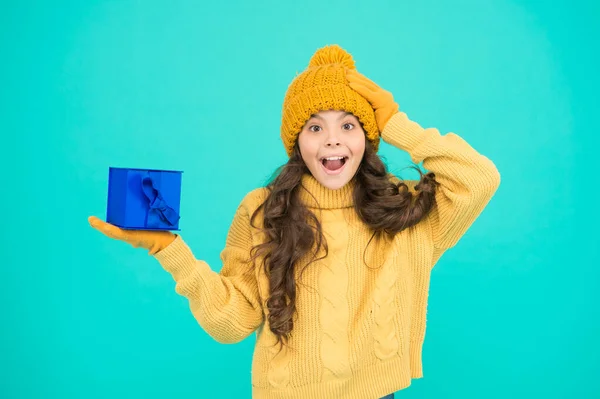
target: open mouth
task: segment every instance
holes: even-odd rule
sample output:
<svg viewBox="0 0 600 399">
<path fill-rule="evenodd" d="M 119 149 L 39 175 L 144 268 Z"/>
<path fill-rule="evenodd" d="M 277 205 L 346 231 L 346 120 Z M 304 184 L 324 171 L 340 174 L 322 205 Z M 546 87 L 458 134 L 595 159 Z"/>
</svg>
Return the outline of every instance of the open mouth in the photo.
<svg viewBox="0 0 600 399">
<path fill-rule="evenodd" d="M 326 157 L 321 159 L 321 163 L 327 173 L 332 174 L 340 173 L 348 158 L 344 156 L 334 156 L 332 157 Z"/>
</svg>

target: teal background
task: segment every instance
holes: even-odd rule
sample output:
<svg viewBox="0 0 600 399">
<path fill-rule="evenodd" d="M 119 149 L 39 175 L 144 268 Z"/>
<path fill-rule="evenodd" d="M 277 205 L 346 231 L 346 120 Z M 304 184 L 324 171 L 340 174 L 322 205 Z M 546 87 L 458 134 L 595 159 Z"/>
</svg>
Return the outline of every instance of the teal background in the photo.
<svg viewBox="0 0 600 399">
<path fill-rule="evenodd" d="M 95 398 L 250 397 L 250 366 L 254 336 L 236 345 L 217 344 L 195 322 L 184 299 L 175 293 L 172 278 L 145 252 L 105 237 L 87 225 L 89 214 L 105 218 L 108 166 L 184 169 L 181 233 L 198 256 L 220 271 L 219 254 L 236 207 L 247 192 L 263 183 L 286 158 L 279 137 L 280 112 L 285 90 L 297 72 L 303 71 L 315 49 L 335 42 L 351 52 L 360 71 L 391 92 L 410 117 L 424 126 L 457 133 L 495 162 L 502 175 L 502 185 L 486 210 L 456 247 L 447 253 L 433 271 L 424 354 L 424 377 L 397 396 L 408 398 L 599 398 L 600 351 L 598 193 L 595 152 L 598 146 L 598 50 L 600 5 L 592 1 L 457 1 L 402 1 L 202 2 L 170 1 L 3 2 L 0 15 L 0 117 L 3 214 L 1 281 L 0 398 Z M 392 170 L 410 179 L 408 155 L 385 144 L 381 152 Z"/>
</svg>

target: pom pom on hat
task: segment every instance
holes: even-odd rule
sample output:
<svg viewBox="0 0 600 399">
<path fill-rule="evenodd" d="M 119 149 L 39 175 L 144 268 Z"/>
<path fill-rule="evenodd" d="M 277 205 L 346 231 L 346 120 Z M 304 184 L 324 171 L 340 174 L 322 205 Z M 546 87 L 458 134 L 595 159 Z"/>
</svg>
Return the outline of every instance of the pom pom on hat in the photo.
<svg viewBox="0 0 600 399">
<path fill-rule="evenodd" d="M 374 150 L 378 150 L 380 138 L 373 109 L 369 102 L 349 86 L 346 74 L 347 69 L 356 69 L 353 57 L 338 45 L 333 44 L 319 49 L 314 53 L 309 62 L 308 68 L 296 76 L 289 86 L 284 99 L 280 135 L 287 154 L 291 155 L 296 144 L 298 136 L 306 122 L 311 116 L 321 111 L 335 109 L 352 113 L 361 122 L 367 138 L 373 146 Z"/>
<path fill-rule="evenodd" d="M 343 49 L 338 45 L 330 45 L 317 50 L 311 58 L 309 63 L 309 67 L 313 67 L 326 65 L 333 64 L 341 64 L 347 68 L 356 69 L 354 61 L 351 55 Z"/>
</svg>

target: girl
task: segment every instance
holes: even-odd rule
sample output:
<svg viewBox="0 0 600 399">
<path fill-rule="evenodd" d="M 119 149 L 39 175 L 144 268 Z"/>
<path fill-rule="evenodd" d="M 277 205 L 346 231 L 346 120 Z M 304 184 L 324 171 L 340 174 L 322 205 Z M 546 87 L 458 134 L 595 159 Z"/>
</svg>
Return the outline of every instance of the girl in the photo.
<svg viewBox="0 0 600 399">
<path fill-rule="evenodd" d="M 148 250 L 174 279 L 177 293 L 188 299 L 192 313 L 204 330 L 220 343 L 237 343 L 256 331 L 251 380 L 254 398 L 380 398 L 409 386 L 412 378 L 422 378 L 421 352 L 424 339 L 430 271 L 444 251 L 454 246 L 483 210 L 499 186 L 500 176 L 494 164 L 454 133 L 442 135 L 434 128 L 424 129 L 401 112 L 392 95 L 358 72 L 351 56 L 336 44 L 319 49 L 311 58 L 308 68 L 294 79 L 285 95 L 280 135 L 289 158 L 272 182 L 247 194 L 236 211 L 221 257 L 223 265 L 220 273 L 213 272 L 207 263 L 196 258 L 181 236 L 171 232 L 127 231 L 90 216 L 90 225 L 108 236 Z M 380 139 L 402 150 L 429 171 L 417 181 L 402 181 L 389 173 L 377 154 Z"/>
</svg>

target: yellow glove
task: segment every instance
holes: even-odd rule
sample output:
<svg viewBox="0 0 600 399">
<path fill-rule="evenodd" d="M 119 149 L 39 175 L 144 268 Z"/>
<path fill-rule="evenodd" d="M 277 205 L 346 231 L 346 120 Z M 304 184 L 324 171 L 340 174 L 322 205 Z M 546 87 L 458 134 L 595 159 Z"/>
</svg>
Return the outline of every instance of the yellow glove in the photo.
<svg viewBox="0 0 600 399">
<path fill-rule="evenodd" d="M 346 74 L 347 79 L 351 88 L 357 92 L 369 102 L 374 110 L 377 125 L 380 133 L 382 132 L 385 126 L 391 117 L 399 111 L 399 106 L 394 100 L 393 96 L 390 92 L 383 89 L 366 77 L 354 69 L 347 69 Z"/>
<path fill-rule="evenodd" d="M 148 250 L 150 255 L 153 255 L 165 248 L 176 238 L 176 234 L 168 231 L 127 230 L 103 221 L 95 216 L 91 216 L 87 219 L 91 226 L 99 231 L 108 237 L 126 242 L 136 248 L 143 248 Z"/>
</svg>

